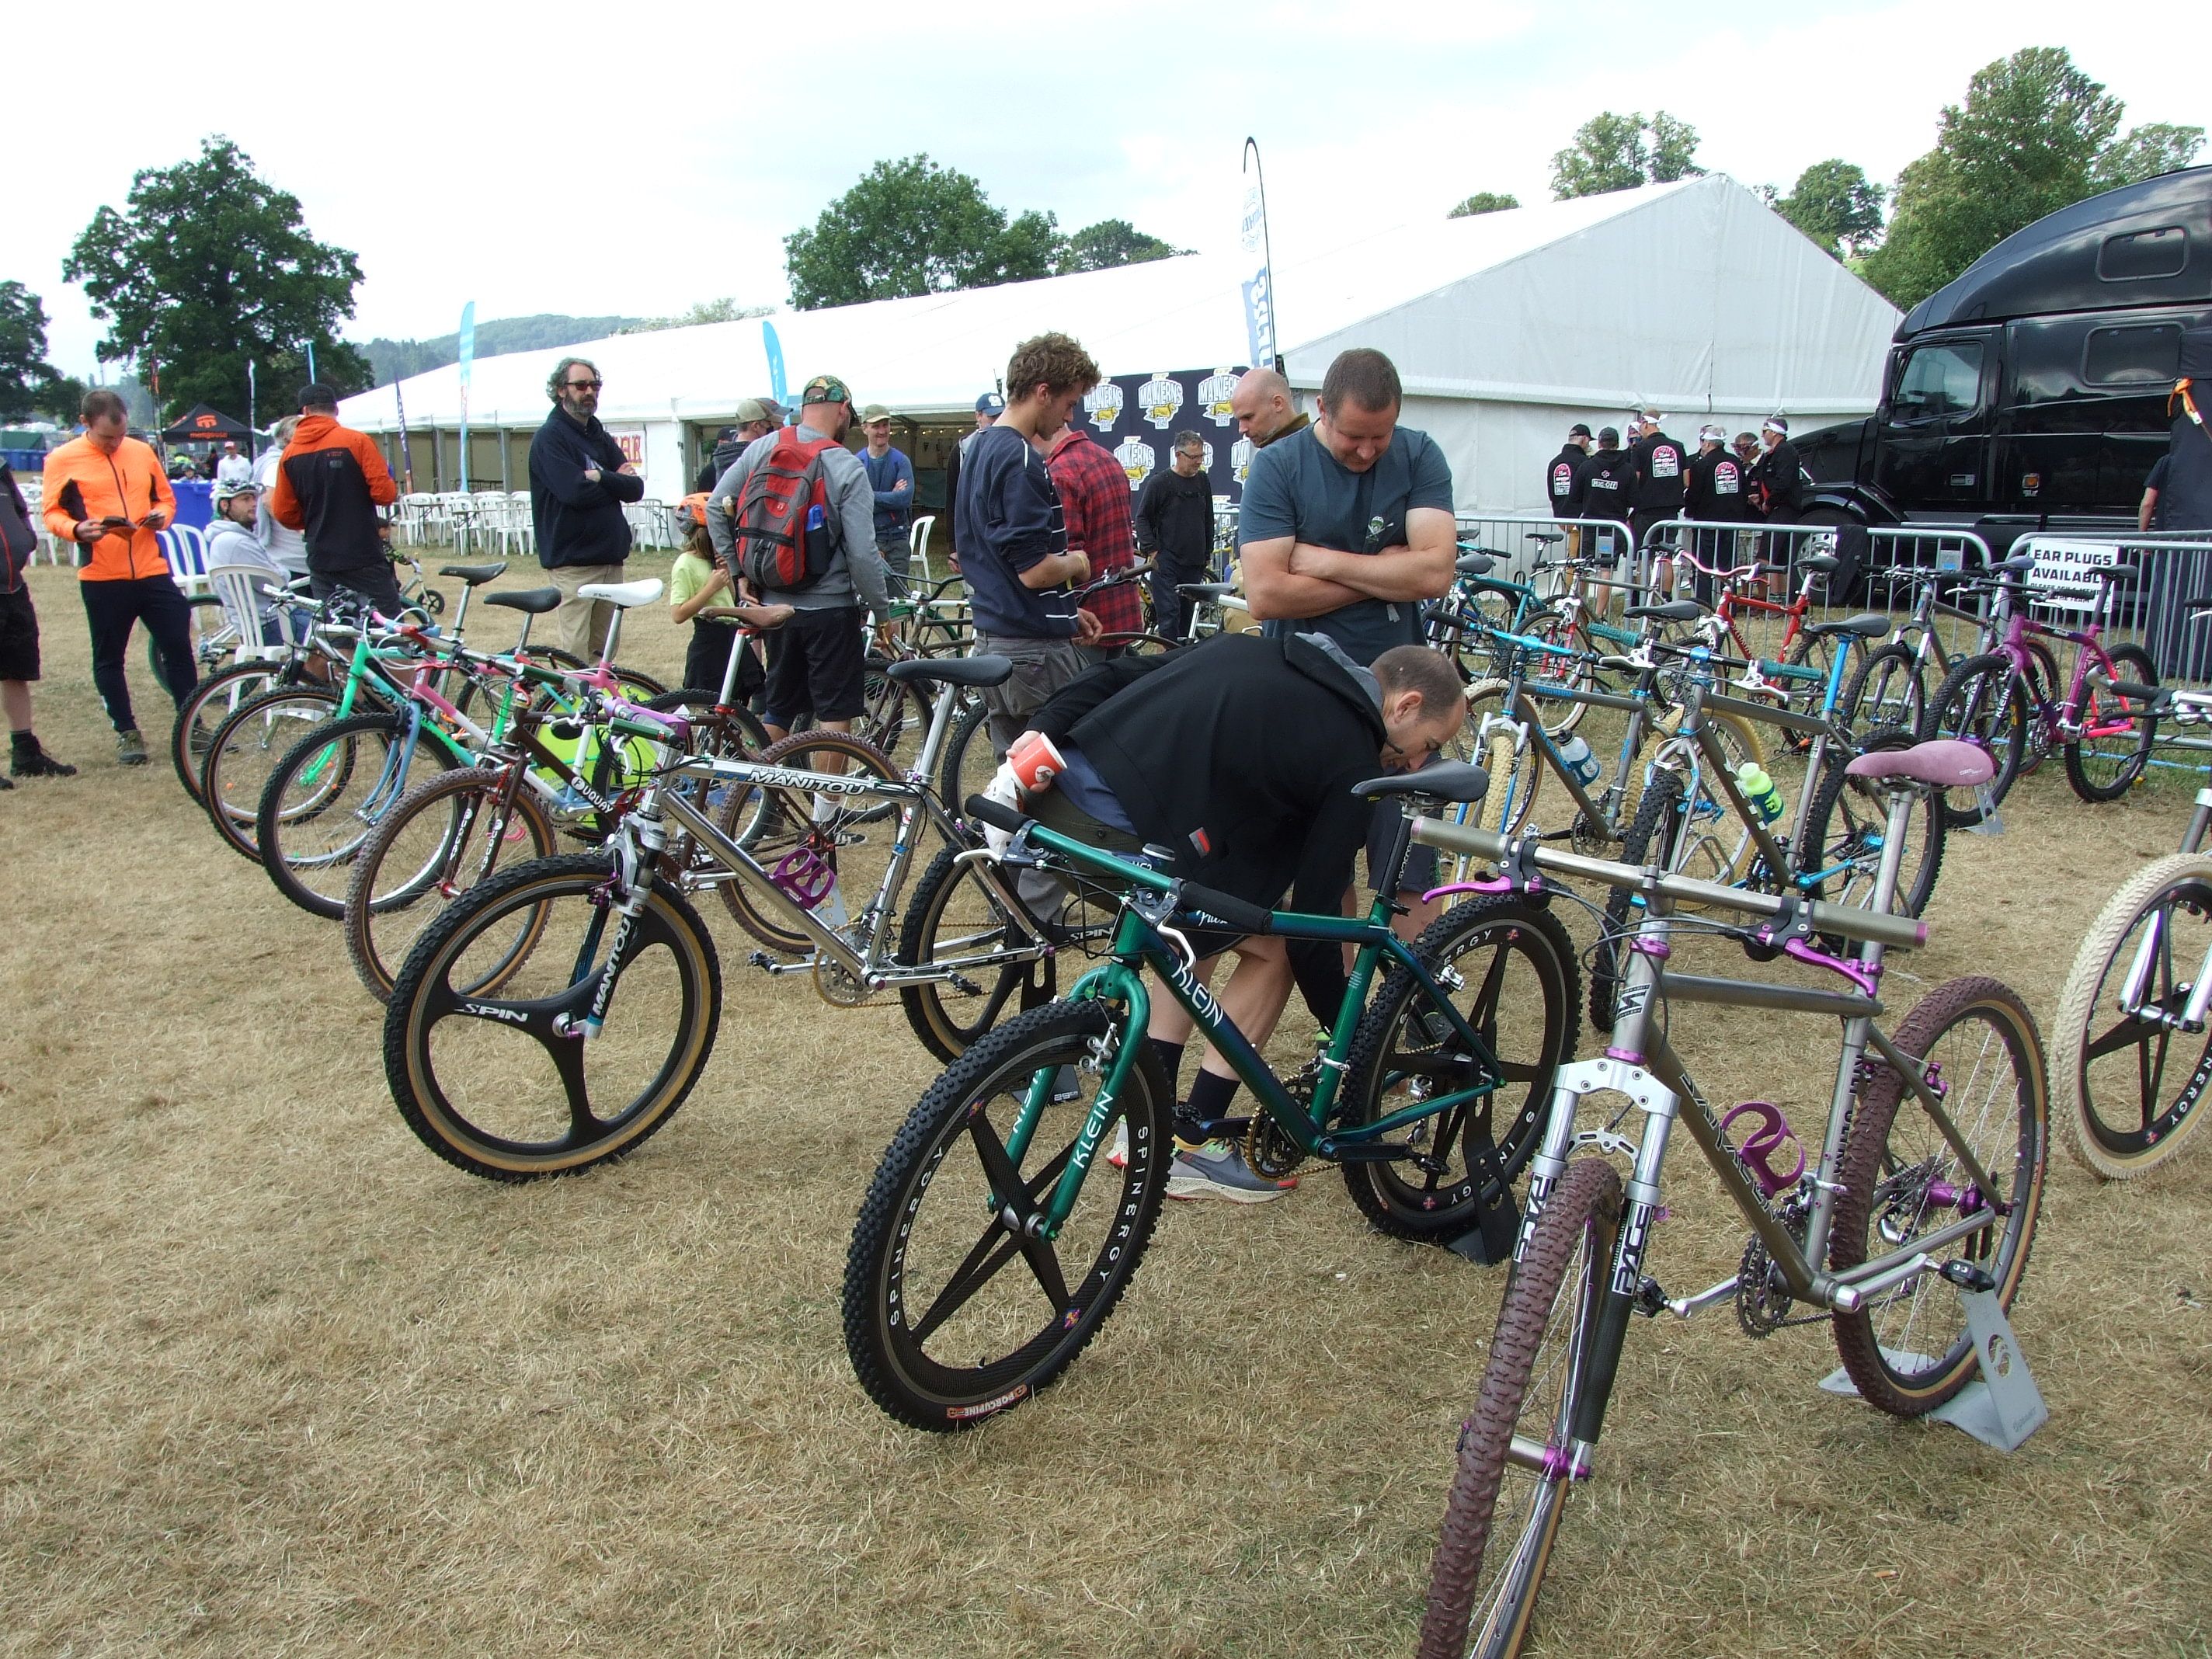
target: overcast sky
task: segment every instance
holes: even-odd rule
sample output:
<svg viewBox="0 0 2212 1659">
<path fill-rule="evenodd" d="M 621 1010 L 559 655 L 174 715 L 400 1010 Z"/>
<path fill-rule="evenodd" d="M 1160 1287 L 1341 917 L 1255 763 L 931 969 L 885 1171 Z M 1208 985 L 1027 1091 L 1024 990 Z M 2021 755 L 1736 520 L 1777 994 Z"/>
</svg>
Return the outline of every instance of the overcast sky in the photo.
<svg viewBox="0 0 2212 1659">
<path fill-rule="evenodd" d="M 1234 246 L 1243 137 L 1261 140 L 1279 262 L 1340 234 L 1437 216 L 1476 189 L 1547 200 L 1548 157 L 1595 112 L 1667 109 L 1698 130 L 1700 163 L 1750 183 L 1788 184 L 1807 163 L 1839 155 L 1884 183 L 1933 143 L 1938 113 L 1978 67 L 2025 46 L 2059 45 L 2127 104 L 2127 122 L 2207 122 L 2203 91 L 2212 21 L 2198 7 L 2168 8 L 2157 27 L 2113 29 L 2110 14 L 2060 0 L 1818 0 L 1625 9 L 1587 3 L 1292 4 L 1130 10 L 956 5 L 823 8 L 820 40 L 769 47 L 786 89 L 762 90 L 757 9 L 659 5 L 479 9 L 465 3 L 416 12 L 290 8 L 276 27 L 240 33 L 215 14 L 109 5 L 98 28 L 151 46 L 112 95 L 113 118 L 79 124 L 49 108 L 59 136 L 36 146 L 35 182 L 9 203 L 0 269 L 44 297 L 56 365 L 89 375 L 100 327 L 59 271 L 70 245 L 100 204 L 123 204 L 133 171 L 189 158 L 206 132 L 227 132 L 270 180 L 300 197 L 312 233 L 357 252 L 363 275 L 349 338 L 448 333 L 471 298 L 482 319 L 537 313 L 663 314 L 723 295 L 752 305 L 785 301 L 781 241 L 878 160 L 921 151 L 975 176 L 1000 208 L 1052 210 L 1064 230 L 1116 216 L 1187 248 Z"/>
</svg>

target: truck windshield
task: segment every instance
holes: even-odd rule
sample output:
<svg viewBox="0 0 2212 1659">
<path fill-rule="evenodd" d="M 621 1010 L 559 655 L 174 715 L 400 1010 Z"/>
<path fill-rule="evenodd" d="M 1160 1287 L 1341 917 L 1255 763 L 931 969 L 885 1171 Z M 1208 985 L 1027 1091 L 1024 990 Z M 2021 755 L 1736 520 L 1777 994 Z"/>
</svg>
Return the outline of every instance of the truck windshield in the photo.
<svg viewBox="0 0 2212 1659">
<path fill-rule="evenodd" d="M 1943 418 L 1972 411 L 1980 401 L 1984 342 L 1968 339 L 1931 343 L 1912 349 L 1902 368 L 1892 401 L 1892 420 L 1902 423 Z"/>
</svg>

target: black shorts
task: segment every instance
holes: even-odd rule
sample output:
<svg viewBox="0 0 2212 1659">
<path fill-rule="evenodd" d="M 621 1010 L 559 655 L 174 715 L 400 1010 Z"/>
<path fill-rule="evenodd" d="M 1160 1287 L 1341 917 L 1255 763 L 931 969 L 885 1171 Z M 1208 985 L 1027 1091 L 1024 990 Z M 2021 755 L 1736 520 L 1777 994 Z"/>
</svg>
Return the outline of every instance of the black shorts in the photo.
<svg viewBox="0 0 2212 1659">
<path fill-rule="evenodd" d="M 9 592 L 0 592 L 0 680 L 36 681 L 40 678 L 40 644 L 37 616 L 27 586 Z"/>
<path fill-rule="evenodd" d="M 865 656 L 861 614 L 856 606 L 817 611 L 798 611 L 769 635 L 769 659 L 765 684 L 766 723 L 787 730 L 799 714 L 811 707 L 815 720 L 853 720 L 865 709 Z"/>
</svg>

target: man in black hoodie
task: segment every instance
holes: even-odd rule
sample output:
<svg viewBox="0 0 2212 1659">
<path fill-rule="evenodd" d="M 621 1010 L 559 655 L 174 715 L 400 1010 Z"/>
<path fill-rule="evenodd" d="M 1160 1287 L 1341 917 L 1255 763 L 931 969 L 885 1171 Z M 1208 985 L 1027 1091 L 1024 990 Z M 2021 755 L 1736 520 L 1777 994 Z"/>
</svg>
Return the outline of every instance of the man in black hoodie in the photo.
<svg viewBox="0 0 2212 1659">
<path fill-rule="evenodd" d="M 1545 493 L 1553 518 L 1563 519 L 1575 516 L 1572 505 L 1576 479 L 1582 465 L 1587 459 L 1592 444 L 1592 434 L 1588 425 L 1577 422 L 1572 426 L 1560 452 L 1546 465 Z"/>
<path fill-rule="evenodd" d="M 1631 523 L 1638 551 L 1651 563 L 1653 589 L 1663 595 L 1669 589 L 1670 561 L 1656 555 L 1650 544 L 1652 529 L 1657 525 L 1680 517 L 1685 496 L 1686 454 L 1681 447 L 1662 430 L 1662 416 L 1657 409 L 1647 407 L 1638 411 L 1633 426 L 1634 440 L 1629 453 L 1635 476 L 1631 504 Z"/>
<path fill-rule="evenodd" d="M 1417 645 L 1392 647 L 1363 670 L 1328 636 L 1221 635 L 1185 652 L 1109 659 L 1072 682 L 1036 712 L 1030 726 L 1058 747 L 1065 769 L 1026 809 L 1053 829 L 1109 850 L 1132 851 L 1147 842 L 1176 849 L 1175 874 L 1265 907 L 1289 894 L 1292 909 L 1335 915 L 1376 809 L 1351 790 L 1379 771 L 1419 768 L 1456 734 L 1464 720 L 1464 700 L 1449 659 Z M 1235 948 L 1239 960 L 1218 1000 L 1243 1033 L 1265 1044 L 1296 982 L 1316 1018 L 1333 1024 L 1347 984 L 1341 951 L 1334 945 L 1292 945 L 1269 935 L 1242 940 L 1194 933 L 1203 980 L 1220 951 Z M 1238 1086 L 1230 1066 L 1209 1050 L 1187 1102 L 1177 1109 L 1179 1153 L 1170 1174 L 1170 1196 L 1263 1200 L 1288 1188 L 1253 1173 L 1233 1146 L 1209 1138 Z M 1154 998 L 1149 1033 L 1170 1078 L 1176 1076 L 1192 1022 L 1179 1005 L 1165 995 Z"/>
<path fill-rule="evenodd" d="M 623 507 L 643 498 L 643 477 L 624 471 L 626 458 L 595 415 L 602 381 L 595 367 L 586 359 L 563 357 L 549 380 L 547 389 L 556 405 L 532 442 L 527 469 L 539 561 L 565 596 L 554 615 L 560 647 L 587 660 L 595 660 L 616 611 L 606 602 L 577 598 L 577 590 L 586 584 L 621 581 L 632 538 Z"/>
<path fill-rule="evenodd" d="M 753 441 L 785 424 L 786 411 L 770 398 L 748 398 L 737 406 L 735 426 L 721 428 L 710 459 L 697 474 L 695 493 L 709 492 Z"/>
<path fill-rule="evenodd" d="M 1620 434 L 1608 426 L 1598 431 L 1595 448 L 1578 467 L 1571 499 L 1571 517 L 1627 521 L 1634 479 L 1632 461 L 1620 446 Z M 1610 566 L 1627 550 L 1618 545 L 1619 532 L 1596 530 L 1586 532 L 1581 550 Z"/>
<path fill-rule="evenodd" d="M 1133 522 L 1137 550 L 1156 562 L 1152 580 L 1155 631 L 1171 641 L 1181 640 L 1188 622 L 1193 601 L 1176 592 L 1178 585 L 1206 581 L 1212 552 L 1212 499 L 1211 481 L 1204 471 L 1205 441 L 1198 432 L 1182 431 L 1173 436 L 1171 469 L 1153 471 L 1146 480 L 1134 507 Z"/>
</svg>

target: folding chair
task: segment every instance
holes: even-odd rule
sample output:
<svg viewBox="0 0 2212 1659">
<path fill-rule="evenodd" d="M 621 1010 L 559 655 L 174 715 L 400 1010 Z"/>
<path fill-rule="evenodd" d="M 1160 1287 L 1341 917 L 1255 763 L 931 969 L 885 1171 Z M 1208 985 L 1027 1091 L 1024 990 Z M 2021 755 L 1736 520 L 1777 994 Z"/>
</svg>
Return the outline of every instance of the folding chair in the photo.
<svg viewBox="0 0 2212 1659">
<path fill-rule="evenodd" d="M 933 514 L 917 517 L 912 523 L 909 533 L 910 561 L 909 569 L 919 569 L 921 584 L 926 586 L 933 583 L 933 580 L 929 567 L 927 548 L 935 518 Z"/>
</svg>

